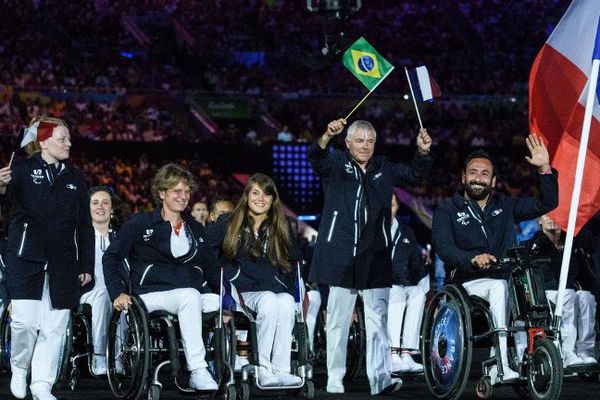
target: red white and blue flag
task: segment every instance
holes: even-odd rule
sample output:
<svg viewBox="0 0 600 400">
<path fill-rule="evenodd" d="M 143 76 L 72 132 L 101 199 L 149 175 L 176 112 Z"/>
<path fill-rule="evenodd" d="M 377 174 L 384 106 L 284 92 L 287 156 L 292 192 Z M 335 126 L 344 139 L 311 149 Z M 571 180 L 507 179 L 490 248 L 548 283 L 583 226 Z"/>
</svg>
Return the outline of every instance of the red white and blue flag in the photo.
<svg viewBox="0 0 600 400">
<path fill-rule="evenodd" d="M 557 26 L 535 59 L 530 75 L 529 86 L 530 93 L 529 116 L 530 131 L 543 136 L 546 140 L 551 159 L 551 165 L 559 171 L 559 206 L 549 216 L 565 230 L 567 226 L 570 204 L 575 177 L 576 163 L 581 135 L 587 95 L 593 57 L 598 58 L 600 54 L 594 54 L 594 49 L 599 50 L 600 46 L 596 46 L 598 25 L 600 16 L 600 7 L 597 0 L 574 0 Z M 597 94 L 595 99 L 584 173 L 577 217 L 575 233 L 600 209 L 600 185 L 597 180 L 600 175 L 600 105 Z"/>
<path fill-rule="evenodd" d="M 429 73 L 425 66 L 421 66 L 416 68 L 408 70 L 408 75 L 413 92 L 415 100 L 420 101 L 431 101 L 435 98 L 441 97 L 442 93 L 437 83 Z"/>
</svg>

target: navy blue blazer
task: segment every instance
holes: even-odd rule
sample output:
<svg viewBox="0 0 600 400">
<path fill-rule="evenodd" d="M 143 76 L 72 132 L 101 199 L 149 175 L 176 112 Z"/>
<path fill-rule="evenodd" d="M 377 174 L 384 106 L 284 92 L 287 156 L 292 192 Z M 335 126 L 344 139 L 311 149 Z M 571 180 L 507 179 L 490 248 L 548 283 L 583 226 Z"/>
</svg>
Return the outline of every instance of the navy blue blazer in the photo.
<svg viewBox="0 0 600 400">
<path fill-rule="evenodd" d="M 220 285 L 220 272 L 216 258 L 205 240 L 205 231 L 203 226 L 185 212 L 181 214 L 185 224 L 185 229 L 190 239 L 190 251 L 181 257 L 174 257 L 171 252 L 170 243 L 172 228 L 170 222 L 162 219 L 160 206 L 153 211 L 136 214 L 122 226 L 115 240 L 111 242 L 103 257 L 104 276 L 110 298 L 113 300 L 122 293 L 140 294 L 170 290 L 178 288 L 195 288 L 201 293 L 218 292 Z"/>
<path fill-rule="evenodd" d="M 540 190 L 540 197 L 514 198 L 501 195 L 492 195 L 483 211 L 475 201 L 467 200 L 460 193 L 445 201 L 434 211 L 432 229 L 433 246 L 436 252 L 445 264 L 448 281 L 462 282 L 486 277 L 507 279 L 508 270 L 488 269 L 483 270 L 472 266 L 471 259 L 478 254 L 487 253 L 499 258 L 506 257 L 509 248 L 516 244 L 515 224 L 521 221 L 536 218 L 556 208 L 558 204 L 558 194 L 557 171 L 553 170 L 553 174 L 539 174 Z"/>
</svg>

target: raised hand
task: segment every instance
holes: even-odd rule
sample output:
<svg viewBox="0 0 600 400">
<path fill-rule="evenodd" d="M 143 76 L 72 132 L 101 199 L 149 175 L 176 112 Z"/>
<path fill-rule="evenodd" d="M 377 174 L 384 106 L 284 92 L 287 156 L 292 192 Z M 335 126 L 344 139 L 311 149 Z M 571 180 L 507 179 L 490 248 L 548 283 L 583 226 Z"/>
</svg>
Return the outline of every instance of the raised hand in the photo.
<svg viewBox="0 0 600 400">
<path fill-rule="evenodd" d="M 549 154 L 547 149 L 544 143 L 542 138 L 537 136 L 536 134 L 530 134 L 526 139 L 526 143 L 531 155 L 530 157 L 526 156 L 526 160 L 532 165 L 538 167 L 540 172 L 546 172 L 550 170 L 549 158 Z"/>
<path fill-rule="evenodd" d="M 11 174 L 12 170 L 11 172 L 10 166 L 8 166 L 0 169 L 0 187 L 2 187 L 7 186 L 10 182 L 12 177 Z"/>
<path fill-rule="evenodd" d="M 331 138 L 339 134 L 343 131 L 344 127 L 346 124 L 346 119 L 342 118 L 330 122 L 327 126 L 327 129 L 325 133 L 329 138 Z"/>
<path fill-rule="evenodd" d="M 422 154 L 427 154 L 429 153 L 432 142 L 432 140 L 427 131 L 425 128 L 420 128 L 419 132 L 417 136 L 417 144 L 418 152 Z"/>
</svg>

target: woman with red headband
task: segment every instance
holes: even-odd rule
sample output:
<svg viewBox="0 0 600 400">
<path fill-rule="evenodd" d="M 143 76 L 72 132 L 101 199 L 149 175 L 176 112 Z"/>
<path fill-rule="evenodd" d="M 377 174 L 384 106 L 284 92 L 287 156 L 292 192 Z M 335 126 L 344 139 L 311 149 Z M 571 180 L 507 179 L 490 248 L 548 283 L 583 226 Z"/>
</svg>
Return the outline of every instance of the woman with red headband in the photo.
<svg viewBox="0 0 600 400">
<path fill-rule="evenodd" d="M 83 174 L 65 162 L 69 157 L 71 142 L 67 125 L 60 119 L 38 117 L 33 119 L 26 131 L 21 145 L 32 156 L 0 169 L 0 194 L 5 194 L 10 201 L 12 211 L 6 255 L 8 289 L 12 304 L 11 341 L 11 363 L 12 377 L 10 386 L 13 396 L 21 399 L 27 396 L 27 375 L 31 374 L 31 392 L 34 400 L 57 400 L 50 392 L 57 376 L 57 364 L 69 316 L 69 309 L 79 304 L 79 286 L 90 282 L 94 269 L 94 234 L 89 208 L 89 199 Z"/>
</svg>

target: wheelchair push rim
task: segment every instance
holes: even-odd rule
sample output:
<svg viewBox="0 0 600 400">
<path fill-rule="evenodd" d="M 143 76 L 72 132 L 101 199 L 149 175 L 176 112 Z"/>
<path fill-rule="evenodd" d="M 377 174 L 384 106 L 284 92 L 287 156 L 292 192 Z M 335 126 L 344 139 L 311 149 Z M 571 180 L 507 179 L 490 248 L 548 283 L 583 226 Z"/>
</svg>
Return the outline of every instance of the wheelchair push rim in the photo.
<svg viewBox="0 0 600 400">
<path fill-rule="evenodd" d="M 460 397 L 467 383 L 471 366 L 472 352 L 472 344 L 470 340 L 471 332 L 471 318 L 467 300 L 461 292 L 452 287 L 446 287 L 435 295 L 426 313 L 422 329 L 422 352 L 424 364 L 424 369 L 426 382 L 432 394 L 438 399 L 456 399 Z"/>
<path fill-rule="evenodd" d="M 107 353 L 108 375 L 109 384 L 113 393 L 117 398 L 130 400 L 138 398 L 142 392 L 147 381 L 149 366 L 149 334 L 147 317 L 138 298 L 132 297 L 132 305 L 127 312 L 113 311 L 109 325 Z M 122 363 L 122 370 L 115 365 L 118 356 Z"/>
</svg>

